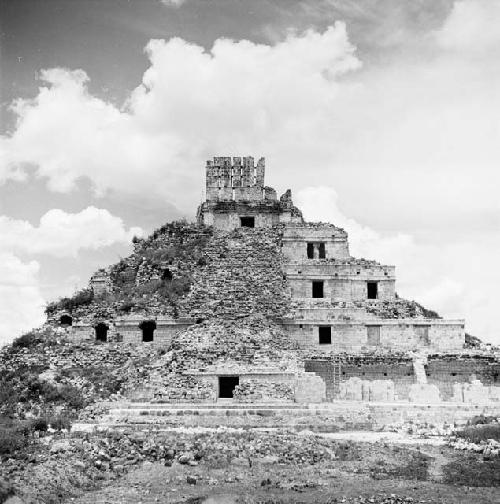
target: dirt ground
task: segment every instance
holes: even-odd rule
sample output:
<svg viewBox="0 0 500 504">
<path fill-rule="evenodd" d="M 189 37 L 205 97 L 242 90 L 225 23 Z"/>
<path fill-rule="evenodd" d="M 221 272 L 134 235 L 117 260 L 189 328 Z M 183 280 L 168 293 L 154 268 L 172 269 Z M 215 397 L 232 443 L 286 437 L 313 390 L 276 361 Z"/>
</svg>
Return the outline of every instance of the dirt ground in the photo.
<svg viewBox="0 0 500 504">
<path fill-rule="evenodd" d="M 158 463 L 146 462 L 126 475 L 101 489 L 66 501 L 76 504 L 105 503 L 114 504 L 187 503 L 191 504 L 274 503 L 390 503 L 495 504 L 500 503 L 500 489 L 496 487 L 470 487 L 449 485 L 442 482 L 444 465 L 464 455 L 450 448 L 431 444 L 421 445 L 397 445 L 379 441 L 357 443 L 349 448 L 350 455 L 344 459 L 313 464 L 278 464 L 272 456 L 259 460 L 234 459 L 226 464 L 208 465 L 202 462 L 194 466 L 180 464 L 176 462 L 169 468 Z"/>
</svg>

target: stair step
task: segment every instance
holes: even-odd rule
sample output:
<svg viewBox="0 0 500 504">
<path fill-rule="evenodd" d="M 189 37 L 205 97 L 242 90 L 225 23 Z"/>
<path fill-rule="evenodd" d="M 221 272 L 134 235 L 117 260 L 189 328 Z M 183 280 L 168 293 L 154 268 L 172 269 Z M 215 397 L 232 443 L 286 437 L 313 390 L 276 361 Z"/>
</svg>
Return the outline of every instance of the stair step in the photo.
<svg viewBox="0 0 500 504">
<path fill-rule="evenodd" d="M 113 409 L 128 410 L 214 410 L 294 410 L 307 409 L 307 406 L 295 404 L 229 404 L 219 403 L 215 404 L 177 403 L 110 403 L 106 404 Z"/>
</svg>

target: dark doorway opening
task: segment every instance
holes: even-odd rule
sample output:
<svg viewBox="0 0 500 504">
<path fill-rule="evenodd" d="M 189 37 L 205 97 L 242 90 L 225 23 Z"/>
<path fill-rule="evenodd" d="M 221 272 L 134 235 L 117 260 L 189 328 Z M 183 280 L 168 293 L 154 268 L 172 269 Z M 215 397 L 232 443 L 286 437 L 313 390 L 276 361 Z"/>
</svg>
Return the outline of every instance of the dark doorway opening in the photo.
<svg viewBox="0 0 500 504">
<path fill-rule="evenodd" d="M 219 376 L 219 398 L 233 398 L 233 394 L 236 386 L 239 385 L 239 376 Z"/>
<path fill-rule="evenodd" d="M 312 297 L 315 298 L 323 298 L 324 296 L 324 288 L 323 290 L 324 282 L 322 281 L 313 281 L 312 284 Z"/>
<path fill-rule="evenodd" d="M 255 226 L 255 218 L 253 217 L 240 217 L 241 227 L 245 227 L 254 228 Z"/>
<path fill-rule="evenodd" d="M 376 282 L 367 282 L 367 295 L 368 299 L 377 299 L 378 297 L 378 283 Z"/>
<path fill-rule="evenodd" d="M 162 273 L 162 277 L 161 275 L 162 280 L 166 281 L 170 281 L 173 279 L 173 275 L 171 271 L 167 267 Z"/>
<path fill-rule="evenodd" d="M 144 321 L 140 323 L 139 327 L 142 331 L 142 341 L 145 342 L 152 342 L 154 339 L 154 332 L 156 328 L 156 322 L 152 320 L 148 320 L 150 321 Z"/>
<path fill-rule="evenodd" d="M 313 259 L 314 257 L 314 244 L 312 243 L 307 243 L 307 256 L 309 259 Z"/>
<path fill-rule="evenodd" d="M 107 340 L 107 335 L 108 329 L 109 329 L 107 325 L 103 323 L 100 323 L 95 326 L 95 333 L 96 341 L 106 342 Z"/>
<path fill-rule="evenodd" d="M 68 315 L 62 315 L 60 318 L 60 324 L 63 325 L 68 326 L 72 326 L 72 317 Z"/>
<path fill-rule="evenodd" d="M 321 259 L 326 258 L 326 256 L 325 243 L 319 243 L 319 258 Z"/>
<path fill-rule="evenodd" d="M 319 329 L 319 344 L 331 344 L 331 326 L 320 326 Z"/>
</svg>

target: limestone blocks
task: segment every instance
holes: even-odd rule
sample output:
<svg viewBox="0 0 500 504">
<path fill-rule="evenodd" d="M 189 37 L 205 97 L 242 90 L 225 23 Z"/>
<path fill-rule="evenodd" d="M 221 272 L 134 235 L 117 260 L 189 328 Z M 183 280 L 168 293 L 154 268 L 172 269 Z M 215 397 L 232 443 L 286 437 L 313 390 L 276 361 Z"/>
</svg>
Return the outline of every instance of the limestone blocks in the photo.
<svg viewBox="0 0 500 504">
<path fill-rule="evenodd" d="M 360 401 L 388 402 L 392 402 L 396 400 L 394 386 L 394 382 L 391 380 L 363 380 L 354 376 L 348 380 L 340 382 L 339 387 L 339 397 L 341 400 Z"/>
</svg>

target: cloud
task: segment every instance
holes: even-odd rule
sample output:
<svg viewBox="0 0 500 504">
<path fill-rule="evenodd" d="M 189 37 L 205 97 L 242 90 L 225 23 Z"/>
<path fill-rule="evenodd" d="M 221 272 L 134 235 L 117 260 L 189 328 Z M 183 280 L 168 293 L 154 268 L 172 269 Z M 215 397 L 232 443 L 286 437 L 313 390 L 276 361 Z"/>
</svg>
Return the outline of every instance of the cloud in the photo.
<svg viewBox="0 0 500 504">
<path fill-rule="evenodd" d="M 334 188 L 323 186 L 305 188 L 296 194 L 295 201 L 303 211 L 305 219 L 313 221 L 328 221 L 348 231 L 351 256 L 375 259 L 384 264 L 396 265 L 396 290 L 402 296 L 419 302 L 448 318 L 466 318 L 466 330 L 488 341 L 499 344 L 500 340 L 495 318 L 490 315 L 496 313 L 497 293 L 499 279 L 497 269 L 488 266 L 496 263 L 496 258 L 500 245 L 500 235 L 491 235 L 483 242 L 475 243 L 470 237 L 449 243 L 428 243 L 417 240 L 412 235 L 405 233 L 381 233 L 346 216 L 339 207 L 337 194 Z"/>
<path fill-rule="evenodd" d="M 500 42 L 500 34 L 498 27 L 500 24 L 500 3 L 496 0 L 463 0 L 455 2 L 451 13 L 442 28 L 436 32 L 436 36 L 438 43 L 445 48 L 451 50 L 469 53 L 477 53 L 478 51 L 491 50 L 498 55 L 498 45 Z"/>
<path fill-rule="evenodd" d="M 76 256 L 79 250 L 84 249 L 94 250 L 117 243 L 128 243 L 134 236 L 142 236 L 143 232 L 140 228 L 134 227 L 127 230 L 119 217 L 113 216 L 107 209 L 99 209 L 91 206 L 78 213 L 73 214 L 57 209 L 50 210 L 41 217 L 38 228 L 26 221 L 12 219 L 5 216 L 0 216 L 0 234 L 2 238 L 0 245 L 0 251 L 25 252 L 32 254 L 46 254 L 61 257 Z"/>
<path fill-rule="evenodd" d="M 184 4 L 187 0 L 160 0 L 161 3 L 166 6 L 175 7 L 179 7 Z"/>
<path fill-rule="evenodd" d="M 302 138 L 302 160 L 317 141 L 308 133 L 316 134 L 325 124 L 325 108 L 330 109 L 338 91 L 337 78 L 361 66 L 348 39 L 344 23 L 337 23 L 322 33 L 311 30 L 272 46 L 257 44 L 247 41 L 217 40 L 210 51 L 180 39 L 150 41 L 146 50 L 151 63 L 143 77 L 142 84 L 132 91 L 125 105 L 120 109 L 90 94 L 87 87 L 88 77 L 84 71 L 59 68 L 41 71 L 42 84 L 35 99 L 18 99 L 13 106 L 18 118 L 16 131 L 0 140 L 3 179 L 25 173 L 24 166 L 35 166 L 37 176 L 46 178 L 53 191 L 71 191 L 80 177 L 89 177 L 99 195 L 111 189 L 125 193 L 161 195 L 190 212 L 199 194 L 204 159 L 218 153 L 264 153 L 268 144 L 275 143 L 278 150 L 288 150 L 290 138 Z M 299 152 L 292 155 L 299 161 Z"/>
<path fill-rule="evenodd" d="M 51 209 L 41 217 L 39 225 L 35 227 L 27 221 L 13 219 L 6 216 L 0 216 L 0 301 L 0 346 L 12 340 L 22 332 L 39 325 L 45 321 L 44 308 L 46 301 L 39 275 L 42 263 L 32 260 L 25 262 L 19 257 L 38 255 L 52 256 L 56 258 L 75 257 L 81 250 L 95 250 L 118 243 L 129 243 L 134 235 L 139 236 L 143 234 L 142 229 L 134 227 L 127 229 L 121 219 L 113 215 L 107 210 L 90 206 L 78 213 L 68 213 L 58 209 Z M 80 283 L 80 276 L 72 276 L 64 282 L 67 290 L 76 283 Z"/>
<path fill-rule="evenodd" d="M 12 254 L 0 251 L 0 328 L 0 346 L 10 341 L 21 333 L 44 321 L 43 308 L 45 303 L 39 289 L 38 278 L 39 265 L 36 261 L 24 262 Z"/>
<path fill-rule="evenodd" d="M 436 303 L 449 314 L 465 315 L 478 335 L 497 339 L 492 302 L 500 279 L 493 267 L 485 275 L 474 264 L 495 264 L 492 250 L 498 250 L 498 230 L 500 171 L 500 116 L 499 0 L 458 0 L 442 24 L 425 32 L 422 23 L 400 50 L 398 33 L 393 42 L 376 40 L 374 46 L 391 45 L 390 56 L 380 61 L 371 53 L 370 65 L 362 65 L 341 21 L 321 32 L 309 30 L 270 45 L 220 39 L 208 50 L 178 38 L 150 41 L 146 50 L 150 63 L 141 80 L 121 108 L 93 95 L 88 91 L 88 77 L 83 70 L 53 69 L 40 72 L 41 84 L 36 98 L 18 100 L 14 105 L 18 120 L 13 132 L 0 138 L 0 180 L 27 177 L 32 171 L 55 191 L 70 192 L 81 177 L 88 177 L 98 195 L 109 191 L 146 198 L 159 197 L 192 214 L 199 197 L 204 174 L 203 162 L 214 155 L 266 155 L 270 185 L 282 185 L 283 180 L 294 189 L 305 185 L 337 188 L 344 213 L 355 218 L 344 225 L 353 237 L 353 252 L 397 264 L 402 294 Z"/>
</svg>

